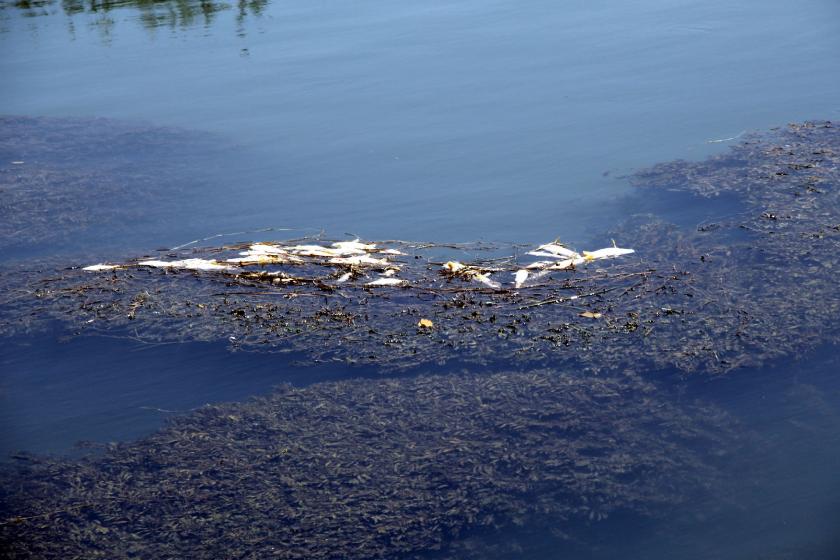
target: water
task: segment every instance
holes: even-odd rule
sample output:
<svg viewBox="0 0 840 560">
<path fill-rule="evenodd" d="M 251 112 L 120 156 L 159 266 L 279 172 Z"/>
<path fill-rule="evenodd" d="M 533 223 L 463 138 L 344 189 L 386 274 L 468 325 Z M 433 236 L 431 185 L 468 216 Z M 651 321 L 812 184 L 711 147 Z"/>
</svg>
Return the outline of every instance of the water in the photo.
<svg viewBox="0 0 840 560">
<path fill-rule="evenodd" d="M 574 240 L 600 227 L 621 209 L 603 206 L 627 189 L 612 176 L 660 161 L 700 156 L 723 147 L 706 141 L 809 118 L 837 116 L 837 3 L 826 0 L 801 9 L 786 2 L 640 2 L 536 2 L 525 6 L 502 2 L 294 2 L 246 3 L 214 12 L 208 23 L 198 8 L 172 25 L 167 4 L 158 5 L 159 20 L 125 2 L 94 10 L 84 3 L 56 3 L 28 11 L 6 7 L 0 36 L 3 113 L 59 116 L 102 116 L 219 132 L 248 149 L 250 159 L 236 161 L 219 198 L 236 210 L 212 220 L 221 230 L 258 225 L 286 225 L 355 232 L 370 238 L 465 240 L 485 238 L 534 242 L 558 235 Z M 166 230 L 179 234 L 177 224 L 165 224 Z"/>
<path fill-rule="evenodd" d="M 118 177 L 147 176 L 183 191 L 132 220 L 118 232 L 96 224 L 83 236 L 37 247 L 37 254 L 67 260 L 116 258 L 217 234 L 271 227 L 381 239 L 545 241 L 559 236 L 575 245 L 606 242 L 605 232 L 629 213 L 651 210 L 688 225 L 731 212 L 727 199 L 689 207 L 682 198 L 639 199 L 620 176 L 661 161 L 701 158 L 719 151 L 740 134 L 811 118 L 837 119 L 840 109 L 840 6 L 834 0 L 812 0 L 796 6 L 784 1 L 566 2 L 313 2 L 262 0 L 232 4 L 186 1 L 63 2 L 0 2 L 0 112 L 7 115 L 112 119 L 129 134 L 139 126 L 168 127 L 189 131 L 182 151 L 153 152 L 142 147 L 99 148 L 84 165 L 108 169 Z M 840 558 L 835 528 L 840 517 L 840 489 L 836 480 L 838 423 L 837 350 L 831 346 L 796 363 L 789 362 L 684 390 L 725 407 L 769 443 L 765 451 L 746 462 L 775 483 L 751 488 L 749 472 L 732 473 L 744 486 L 730 510 L 699 504 L 669 526 L 617 519 L 603 528 L 578 528 L 587 544 L 560 551 L 554 539 L 531 557 L 589 557 L 684 558 Z M 0 355 L 0 415 L 4 428 L 0 449 L 72 454 L 76 440 L 103 442 L 140 438 L 161 426 L 166 417 L 212 402 L 243 400 L 286 381 L 297 385 L 370 374 L 368 370 L 334 367 L 300 369 L 293 359 L 230 353 L 221 343 L 151 346 L 128 340 L 69 338 L 58 332 L 4 340 Z M 26 259 L 32 251 L 16 247 L 1 254 L 5 261 Z M 272 238 L 271 233 L 239 234 L 235 239 Z"/>
</svg>

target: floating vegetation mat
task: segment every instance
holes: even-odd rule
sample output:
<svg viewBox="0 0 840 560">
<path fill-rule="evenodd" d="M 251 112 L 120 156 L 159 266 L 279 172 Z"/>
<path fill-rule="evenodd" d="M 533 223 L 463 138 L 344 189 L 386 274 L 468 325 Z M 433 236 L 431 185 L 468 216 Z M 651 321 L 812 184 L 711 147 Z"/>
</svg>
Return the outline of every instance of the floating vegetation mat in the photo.
<svg viewBox="0 0 840 560">
<path fill-rule="evenodd" d="M 693 403 L 676 404 L 648 382 L 631 375 L 606 378 L 543 371 L 527 373 L 468 374 L 323 383 L 303 388 L 283 387 L 269 397 L 238 404 L 208 406 L 172 421 L 169 427 L 140 442 L 111 446 L 100 456 L 75 462 L 19 455 L 17 468 L 4 470 L 2 481 L 4 516 L 0 529 L 8 557 L 67 558 L 401 558 L 440 549 L 468 530 L 519 525 L 557 527 L 566 520 L 593 523 L 619 512 L 653 516 L 676 504 L 726 492 L 717 465 L 742 446 L 733 421 L 718 409 Z"/>
<path fill-rule="evenodd" d="M 837 338 L 840 307 L 836 277 L 840 262 L 839 136 L 831 123 L 805 123 L 750 138 L 727 153 L 703 161 L 666 163 L 633 176 L 634 184 L 646 191 L 676 190 L 685 193 L 689 204 L 722 194 L 737 197 L 740 205 L 735 214 L 703 223 L 689 230 L 646 217 L 632 219 L 604 237 L 636 250 L 633 254 L 613 247 L 585 254 L 553 242 L 527 254 L 535 247 L 476 245 L 444 246 L 394 241 L 373 243 L 316 239 L 194 247 L 83 269 L 87 262 L 49 274 L 45 269 L 4 271 L 1 308 L 4 332 L 20 332 L 54 319 L 70 323 L 77 332 L 109 332 L 152 342 L 190 340 L 227 340 L 237 349 L 304 352 L 315 363 L 334 360 L 382 365 L 388 372 L 457 360 L 479 364 L 510 362 L 533 367 L 568 364 L 595 370 L 668 368 L 715 373 L 760 364 Z"/>
</svg>

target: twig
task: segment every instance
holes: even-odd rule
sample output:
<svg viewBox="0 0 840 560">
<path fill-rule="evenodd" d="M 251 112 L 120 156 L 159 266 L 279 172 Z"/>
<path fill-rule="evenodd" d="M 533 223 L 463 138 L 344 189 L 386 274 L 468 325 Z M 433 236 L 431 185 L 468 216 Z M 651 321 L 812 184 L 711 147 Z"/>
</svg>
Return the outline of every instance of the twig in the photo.
<svg viewBox="0 0 840 560">
<path fill-rule="evenodd" d="M 86 507 L 92 507 L 91 504 L 79 504 L 81 505 L 74 506 L 41 514 L 30 516 L 19 516 L 10 518 L 5 521 L 0 522 L 0 526 L 9 525 L 43 517 L 47 517 L 62 513 L 66 513 L 70 511 Z"/>
<path fill-rule="evenodd" d="M 518 307 L 518 309 L 521 310 L 527 309 L 544 305 L 562 303 L 579 299 L 585 297 L 589 297 L 603 294 L 614 290 L 618 288 L 610 288 L 602 290 L 568 297 L 569 298 L 553 298 Z"/>
<path fill-rule="evenodd" d="M 268 227 L 259 229 L 225 233 L 221 233 L 194 240 L 178 246 L 168 249 L 171 251 L 176 251 L 198 243 L 222 237 L 237 235 L 241 235 L 253 233 L 260 233 L 272 231 L 301 231 L 301 228 L 289 228 Z M 313 228 L 305 228 L 308 229 L 315 229 Z"/>
<path fill-rule="evenodd" d="M 727 138 L 717 139 L 707 140 L 707 143 L 720 143 L 734 140 L 740 137 L 746 133 L 746 130 L 744 130 L 735 136 Z"/>
</svg>

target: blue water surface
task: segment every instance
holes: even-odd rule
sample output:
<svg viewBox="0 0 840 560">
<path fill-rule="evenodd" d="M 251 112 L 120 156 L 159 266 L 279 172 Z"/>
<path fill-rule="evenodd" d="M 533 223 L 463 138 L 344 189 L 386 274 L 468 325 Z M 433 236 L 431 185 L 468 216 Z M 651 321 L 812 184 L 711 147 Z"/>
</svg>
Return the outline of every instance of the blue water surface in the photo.
<svg viewBox="0 0 840 560">
<path fill-rule="evenodd" d="M 690 224 L 727 212 L 726 201 L 697 208 L 637 199 L 621 176 L 664 160 L 701 158 L 720 151 L 744 133 L 812 118 L 837 119 L 840 109 L 840 4 L 834 0 L 784 0 L 496 1 L 255 0 L 232 3 L 40 0 L 0 3 L 0 114 L 52 117 L 106 117 L 121 122 L 180 128 L 221 139 L 227 149 L 201 168 L 183 175 L 193 194 L 176 219 L 154 207 L 133 234 L 120 239 L 101 233 L 60 249 L 65 255 L 113 256 L 115 251 L 176 245 L 215 234 L 273 227 L 377 239 L 409 239 L 456 242 L 486 239 L 538 244 L 559 236 L 574 246 L 606 241 L 605 232 L 632 212 L 652 210 Z M 285 381 L 300 384 L 371 373 L 352 369 L 298 370 L 293 359 L 230 353 L 223 343 L 151 346 L 133 340 L 77 339 L 53 332 L 2 342 L 0 383 L 1 453 L 21 450 L 69 454 L 77 440 L 104 442 L 140 437 L 159 427 L 167 416 L 212 402 L 244 399 Z M 553 541 L 536 558 L 840 558 L 836 527 L 840 521 L 837 427 L 829 411 L 840 407 L 834 347 L 816 356 L 751 373 L 744 379 L 784 379 L 769 385 L 720 382 L 701 389 L 772 443 L 762 466 L 777 473 L 777 487 L 751 488 L 749 472 L 732 473 L 743 482 L 742 508 L 710 517 L 700 508 L 673 525 L 606 524 L 600 548 L 557 550 Z M 788 396 L 813 384 L 828 412 Z"/>
<path fill-rule="evenodd" d="M 205 3 L 178 2 L 194 8 L 190 16 L 181 16 L 166 3 L 89 4 L 66 0 L 24 10 L 5 7 L 0 30 L 0 93 L 3 113 L 46 116 L 99 116 L 219 132 L 247 149 L 230 163 L 230 174 L 207 192 L 219 212 L 185 232 L 178 223 L 159 224 L 172 237 L 271 225 L 323 228 L 367 237 L 461 241 L 482 238 L 536 242 L 559 235 L 573 241 L 598 230 L 622 212 L 617 201 L 628 188 L 613 176 L 673 158 L 699 158 L 726 145 L 707 141 L 810 118 L 833 118 L 840 112 L 838 67 L 840 6 L 832 0 L 816 0 L 795 4 L 779 0 L 764 1 L 518 2 L 478 1 L 384 2 L 274 1 L 208 9 Z"/>
</svg>

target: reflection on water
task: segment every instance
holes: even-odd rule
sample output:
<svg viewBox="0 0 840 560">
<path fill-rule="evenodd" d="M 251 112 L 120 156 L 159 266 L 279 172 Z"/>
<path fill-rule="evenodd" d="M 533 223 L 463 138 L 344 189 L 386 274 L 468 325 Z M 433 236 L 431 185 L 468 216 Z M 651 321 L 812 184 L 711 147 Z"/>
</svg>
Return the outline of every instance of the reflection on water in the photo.
<svg viewBox="0 0 840 560">
<path fill-rule="evenodd" d="M 118 0 L 114 1 L 80 0 L 20 0 L 13 2 L 0 2 L 0 9 L 15 9 L 26 18 L 51 15 L 57 12 L 59 8 L 69 18 L 86 14 L 96 16 L 90 22 L 108 34 L 115 22 L 111 15 L 122 10 L 136 10 L 137 15 L 132 14 L 131 19 L 137 19 L 147 30 L 162 27 L 177 28 L 185 28 L 197 26 L 210 26 L 218 13 L 232 10 L 236 15 L 237 33 L 244 34 L 244 22 L 249 15 L 260 16 L 269 0 L 239 0 L 233 3 L 204 0 Z"/>
<path fill-rule="evenodd" d="M 48 8 L 54 3 L 52 0 L 37 0 L 31 1 L 23 0 L 19 0 L 12 3 L 0 2 L 0 9 L 4 8 L 13 7 L 18 8 L 24 16 L 31 17 L 43 15 L 47 15 L 49 12 Z"/>
</svg>

